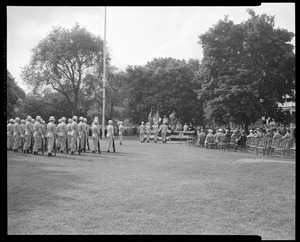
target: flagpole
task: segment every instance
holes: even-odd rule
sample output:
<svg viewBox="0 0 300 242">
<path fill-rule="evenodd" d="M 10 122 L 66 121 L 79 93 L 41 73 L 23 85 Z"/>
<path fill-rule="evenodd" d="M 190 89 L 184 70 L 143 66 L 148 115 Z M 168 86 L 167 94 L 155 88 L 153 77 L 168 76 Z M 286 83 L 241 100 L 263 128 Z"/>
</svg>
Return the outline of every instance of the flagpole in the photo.
<svg viewBox="0 0 300 242">
<path fill-rule="evenodd" d="M 106 70 L 106 7 L 105 5 L 104 18 L 104 34 L 103 51 L 103 85 L 103 100 L 102 117 L 102 138 L 105 138 L 105 94 Z"/>
</svg>

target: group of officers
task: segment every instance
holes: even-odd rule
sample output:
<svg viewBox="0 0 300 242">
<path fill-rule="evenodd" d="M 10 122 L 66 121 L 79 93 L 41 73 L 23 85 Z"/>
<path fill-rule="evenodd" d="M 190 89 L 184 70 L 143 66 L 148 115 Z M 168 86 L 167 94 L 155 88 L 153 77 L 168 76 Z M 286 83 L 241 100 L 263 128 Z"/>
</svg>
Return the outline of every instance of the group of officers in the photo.
<svg viewBox="0 0 300 242">
<path fill-rule="evenodd" d="M 86 146 L 89 151 L 89 141 L 88 143 L 89 130 L 91 129 L 92 133 L 92 153 L 100 152 L 101 126 L 99 125 L 99 121 L 97 117 L 94 118 L 91 128 L 89 126 L 86 118 L 80 116 L 78 124 L 78 117 L 69 118 L 67 124 L 67 119 L 64 117 L 58 120 L 58 125 L 55 124 L 55 119 L 52 115 L 47 123 L 38 115 L 34 120 L 30 115 L 25 120 L 18 117 L 9 120 L 7 126 L 7 150 L 15 152 L 19 152 L 20 148 L 25 153 L 31 153 L 34 155 L 38 155 L 41 150 L 43 155 L 46 150 L 48 156 L 53 156 L 53 151 L 56 156 L 56 151 L 63 153 L 70 151 L 70 155 L 74 155 L 76 151 L 80 154 L 87 151 Z M 108 123 L 106 136 L 107 140 L 107 152 L 109 152 L 112 148 L 115 153 L 114 138 L 114 132 L 113 121 L 109 119 Z M 124 129 L 123 123 L 121 120 L 119 127 L 119 137 L 120 145 L 122 144 L 122 140 Z"/>
<path fill-rule="evenodd" d="M 166 140 L 168 129 L 167 121 L 163 121 L 162 125 L 160 125 L 159 127 L 158 122 L 154 122 L 154 124 L 151 129 L 151 127 L 149 122 L 146 123 L 146 126 L 142 120 L 140 127 L 139 126 L 140 134 L 140 142 L 145 142 L 149 143 L 152 130 L 153 128 L 153 137 L 154 143 L 157 143 L 158 138 L 158 134 L 161 132 L 162 143 L 166 143 Z"/>
</svg>

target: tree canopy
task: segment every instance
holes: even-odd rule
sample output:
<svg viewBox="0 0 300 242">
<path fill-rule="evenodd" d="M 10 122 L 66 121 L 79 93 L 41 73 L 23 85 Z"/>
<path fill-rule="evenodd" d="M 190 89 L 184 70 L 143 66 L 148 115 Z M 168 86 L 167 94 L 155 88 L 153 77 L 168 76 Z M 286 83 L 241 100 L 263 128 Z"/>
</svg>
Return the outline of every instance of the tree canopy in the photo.
<svg viewBox="0 0 300 242">
<path fill-rule="evenodd" d="M 17 115 L 19 116 L 23 114 L 20 111 L 20 107 L 22 103 L 23 100 L 25 99 L 26 95 L 23 89 L 19 87 L 15 81 L 15 80 L 9 71 L 7 71 L 6 94 L 5 107 L 6 107 L 5 111 L 5 115 L 8 117 L 12 117 L 13 118 Z"/>
<path fill-rule="evenodd" d="M 201 103 L 193 89 L 194 85 L 193 84 L 194 73 L 199 69 L 199 62 L 191 59 L 188 63 L 184 60 L 179 60 L 172 58 L 155 58 L 150 62 L 149 62 L 144 66 L 131 66 L 126 69 L 128 74 L 127 79 L 128 90 L 130 94 L 128 97 L 128 108 L 127 112 L 132 120 L 137 123 L 142 120 L 146 120 L 152 107 L 154 112 L 158 111 L 161 116 L 165 115 L 168 117 L 174 111 L 177 118 L 182 122 L 197 122 L 202 121 Z"/>
<path fill-rule="evenodd" d="M 43 39 L 38 44 L 32 51 L 33 53 L 30 63 L 22 69 L 22 78 L 28 85 L 32 86 L 34 92 L 43 92 L 47 86 L 60 93 L 65 97 L 70 107 L 72 107 L 72 115 L 77 114 L 80 95 L 80 91 L 83 86 L 83 82 L 88 75 L 93 75 L 100 79 L 102 74 L 103 60 L 103 40 L 99 37 L 94 36 L 83 27 L 81 27 L 77 24 L 71 29 L 67 29 L 60 27 L 53 27 L 52 31 Z M 110 60 L 109 54 L 107 54 L 107 65 Z"/>
<path fill-rule="evenodd" d="M 203 58 L 198 76 L 196 81 L 200 87 L 197 91 L 199 99 L 204 102 L 205 117 L 213 119 L 216 123 L 223 124 L 229 124 L 229 122 L 247 125 L 257 120 L 262 116 L 266 116 L 275 117 L 277 108 L 277 102 L 283 102 L 283 98 L 285 94 L 293 96 L 292 90 L 295 88 L 295 57 L 292 44 L 288 43 L 293 39 L 294 34 L 285 30 L 274 28 L 274 17 L 265 14 L 256 15 L 252 9 L 248 10 L 250 18 L 246 21 L 239 24 L 235 24 L 226 17 L 211 28 L 206 33 L 199 36 L 199 43 L 203 48 Z"/>
</svg>

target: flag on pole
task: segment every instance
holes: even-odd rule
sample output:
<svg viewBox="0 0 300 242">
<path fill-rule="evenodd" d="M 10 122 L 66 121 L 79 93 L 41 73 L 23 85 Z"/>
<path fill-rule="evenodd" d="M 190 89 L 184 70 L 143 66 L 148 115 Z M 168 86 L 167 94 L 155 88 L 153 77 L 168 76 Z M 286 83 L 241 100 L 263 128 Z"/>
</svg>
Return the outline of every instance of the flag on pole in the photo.
<svg viewBox="0 0 300 242">
<path fill-rule="evenodd" d="M 150 128 L 152 125 L 152 117 L 151 119 L 152 115 L 152 108 L 151 106 L 151 110 L 148 116 L 148 121 L 149 119 Z"/>
</svg>

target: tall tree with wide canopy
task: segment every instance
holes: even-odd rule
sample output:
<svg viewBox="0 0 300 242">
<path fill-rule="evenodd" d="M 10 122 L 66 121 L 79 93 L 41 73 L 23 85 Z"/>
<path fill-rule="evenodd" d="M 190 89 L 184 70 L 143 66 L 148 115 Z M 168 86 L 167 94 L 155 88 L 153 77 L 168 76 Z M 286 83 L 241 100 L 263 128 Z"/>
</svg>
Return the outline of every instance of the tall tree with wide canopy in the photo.
<svg viewBox="0 0 300 242">
<path fill-rule="evenodd" d="M 226 17 L 211 28 L 206 33 L 199 36 L 199 43 L 203 48 L 203 57 L 199 74 L 197 80 L 200 87 L 197 91 L 199 99 L 203 101 L 205 106 L 205 114 L 207 118 L 211 118 L 214 122 L 228 125 L 230 121 L 239 124 L 244 124 L 247 130 L 248 124 L 256 121 L 263 116 L 268 116 L 272 117 L 276 116 L 277 108 L 277 102 L 283 102 L 283 98 L 285 94 L 293 96 L 293 89 L 295 89 L 295 56 L 293 50 L 293 45 L 289 43 L 292 39 L 294 34 L 283 29 L 275 29 L 274 17 L 264 14 L 260 15 L 256 15 L 253 10 L 249 9 L 250 18 L 246 21 L 239 24 L 235 24 Z"/>
<path fill-rule="evenodd" d="M 6 84 L 6 89 L 4 86 L 4 91 L 6 91 L 6 99 L 4 102 L 5 106 L 4 104 L 5 109 L 4 111 L 6 116 L 12 118 L 14 118 L 17 114 L 18 116 L 22 115 L 22 113 L 18 111 L 22 108 L 22 102 L 26 97 L 26 95 L 24 91 L 21 87 L 19 87 L 15 80 L 9 71 L 7 71 L 7 82 L 3 82 Z"/>
<path fill-rule="evenodd" d="M 87 75 L 92 74 L 101 80 L 103 61 L 103 40 L 99 37 L 95 36 L 83 27 L 80 27 L 77 23 L 73 28 L 67 29 L 60 27 L 53 27 L 52 31 L 42 40 L 38 44 L 32 51 L 33 53 L 30 63 L 22 69 L 22 79 L 29 85 L 33 87 L 34 92 L 43 91 L 46 86 L 49 85 L 56 91 L 62 94 L 66 99 L 68 103 L 72 108 L 72 115 L 77 114 L 80 95 L 80 90 L 83 84 L 83 81 Z M 107 65 L 110 59 L 107 53 Z"/>
<path fill-rule="evenodd" d="M 201 101 L 197 100 L 197 95 L 194 91 L 194 86 L 193 81 L 195 72 L 199 71 L 199 62 L 195 60 L 190 60 L 188 63 L 184 60 L 179 60 L 171 58 L 155 58 L 144 66 L 127 67 L 128 78 L 128 88 L 130 94 L 128 97 L 128 112 L 131 116 L 129 117 L 135 122 L 139 122 L 142 120 L 148 120 L 148 115 L 152 107 L 154 114 L 157 110 L 161 116 L 165 115 L 168 117 L 174 110 L 176 118 L 183 122 L 193 122 L 198 123 L 202 121 L 202 108 Z"/>
</svg>

